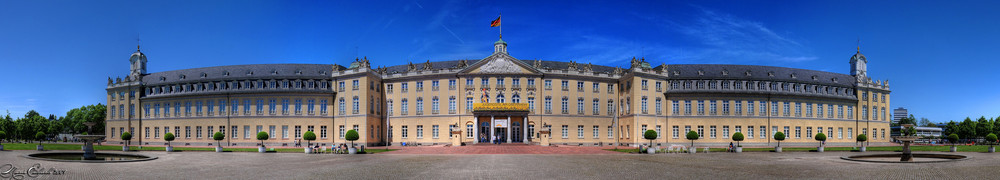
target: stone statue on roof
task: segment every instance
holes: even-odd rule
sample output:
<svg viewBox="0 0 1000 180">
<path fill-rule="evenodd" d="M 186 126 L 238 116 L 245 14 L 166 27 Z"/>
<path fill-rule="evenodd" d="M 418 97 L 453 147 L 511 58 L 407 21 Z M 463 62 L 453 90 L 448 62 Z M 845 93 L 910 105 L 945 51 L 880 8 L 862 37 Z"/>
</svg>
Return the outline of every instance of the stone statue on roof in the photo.
<svg viewBox="0 0 1000 180">
<path fill-rule="evenodd" d="M 416 67 L 412 62 L 408 62 L 407 69 L 408 72 L 413 71 L 417 70 L 416 69 Z"/>
<path fill-rule="evenodd" d="M 577 70 L 578 68 L 577 69 L 578 64 L 574 61 L 570 60 L 568 64 L 568 68 L 566 69 L 571 70 Z"/>
<path fill-rule="evenodd" d="M 468 66 L 466 60 L 458 60 L 460 61 L 456 64 L 455 68 L 461 69 L 462 68 L 466 68 L 464 67 Z"/>
<path fill-rule="evenodd" d="M 423 70 L 432 70 L 432 65 L 430 61 L 428 59 L 423 65 Z"/>
<path fill-rule="evenodd" d="M 122 80 L 121 77 L 117 77 L 115 83 L 118 84 L 116 83 L 121 83 Z"/>
<path fill-rule="evenodd" d="M 108 85 L 114 84 L 113 83 L 113 82 L 112 78 L 108 77 Z"/>
<path fill-rule="evenodd" d="M 341 71 L 340 66 L 341 65 L 334 64 L 332 68 L 332 69 L 334 72 L 338 72 Z"/>
<path fill-rule="evenodd" d="M 533 65 L 535 68 L 541 68 L 541 61 L 536 59 L 536 60 Z"/>
<path fill-rule="evenodd" d="M 592 68 L 592 64 L 588 62 L 588 64 L 584 65 L 582 69 L 584 71 L 593 71 Z"/>
<path fill-rule="evenodd" d="M 623 72 L 622 68 L 621 67 L 617 67 L 615 68 L 613 73 L 617 75 L 622 74 Z"/>
<path fill-rule="evenodd" d="M 642 63 L 634 57 L 633 57 L 630 64 L 631 64 L 630 69 L 635 68 L 636 68 L 640 67 L 640 63 Z"/>
<path fill-rule="evenodd" d="M 360 64 L 359 68 L 370 68 L 370 63 L 366 56 L 362 59 L 362 60 Z"/>
</svg>

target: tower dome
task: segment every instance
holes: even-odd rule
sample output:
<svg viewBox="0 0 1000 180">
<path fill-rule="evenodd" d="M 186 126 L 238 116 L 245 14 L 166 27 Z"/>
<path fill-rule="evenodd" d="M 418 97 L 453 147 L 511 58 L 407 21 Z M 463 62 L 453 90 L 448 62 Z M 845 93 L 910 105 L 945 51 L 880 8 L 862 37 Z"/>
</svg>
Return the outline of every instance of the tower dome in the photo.
<svg viewBox="0 0 1000 180">
<path fill-rule="evenodd" d="M 493 53 L 507 53 L 506 49 L 507 45 L 507 43 L 501 39 L 494 43 L 495 47 L 495 52 Z"/>
<path fill-rule="evenodd" d="M 145 55 L 139 50 L 139 46 L 137 46 L 137 50 L 133 53 L 131 55 L 129 60 L 130 62 L 130 76 L 134 77 L 138 77 L 141 75 L 146 74 L 146 69 L 147 59 Z"/>
</svg>

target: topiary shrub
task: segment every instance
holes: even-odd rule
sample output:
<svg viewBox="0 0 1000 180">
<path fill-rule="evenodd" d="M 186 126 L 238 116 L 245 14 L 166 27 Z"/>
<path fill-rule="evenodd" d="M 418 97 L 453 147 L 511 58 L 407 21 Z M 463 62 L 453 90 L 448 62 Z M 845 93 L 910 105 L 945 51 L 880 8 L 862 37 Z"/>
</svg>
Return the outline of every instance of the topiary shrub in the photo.
<svg viewBox="0 0 1000 180">
<path fill-rule="evenodd" d="M 822 142 L 826 140 L 827 140 L 827 136 L 826 135 L 822 133 L 819 133 L 815 135 L 814 139 L 821 142 L 821 146 L 823 145 Z"/>
<path fill-rule="evenodd" d="M 217 132 L 213 135 L 213 139 L 217 141 L 218 148 L 219 147 L 221 147 L 221 140 L 224 140 L 225 138 L 225 136 L 223 132 Z"/>
<path fill-rule="evenodd" d="M 351 141 L 351 147 L 354 147 L 354 143 L 353 142 L 359 139 L 359 135 L 357 131 L 355 130 L 350 130 L 346 132 L 345 139 L 349 141 Z"/>
<path fill-rule="evenodd" d="M 743 147 L 740 144 L 740 142 L 744 140 L 744 136 L 741 132 L 737 132 L 733 134 L 732 139 L 733 140 L 737 142 L 737 147 Z"/>
<path fill-rule="evenodd" d="M 951 142 L 953 146 L 953 148 L 958 141 L 959 139 L 959 136 L 956 134 L 954 133 L 950 135 L 946 138 L 950 141 L 948 142 Z"/>
<path fill-rule="evenodd" d="M 39 141 L 39 145 L 41 145 L 43 139 L 44 140 L 46 136 L 47 135 L 43 132 L 37 132 L 35 135 L 35 139 Z"/>
<path fill-rule="evenodd" d="M 784 140 L 785 140 L 785 134 L 783 132 L 779 131 L 780 132 L 776 132 L 773 137 L 774 139 L 774 140 L 778 141 L 777 146 L 778 147 L 780 147 L 780 142 Z"/>
<path fill-rule="evenodd" d="M 170 142 L 174 140 L 175 140 L 175 138 L 174 134 L 167 132 L 164 136 L 164 140 L 167 141 L 168 146 L 170 146 Z"/>
<path fill-rule="evenodd" d="M 985 138 L 987 142 L 992 148 L 994 144 L 995 144 L 998 139 L 996 134 L 992 133 L 989 133 Z"/>
<path fill-rule="evenodd" d="M 127 132 L 123 132 L 120 137 L 122 139 L 120 140 L 126 141 L 126 146 L 128 146 L 130 145 L 130 141 L 132 138 L 132 137 L 131 133 Z"/>
<path fill-rule="evenodd" d="M 264 147 L 264 140 L 267 140 L 269 137 L 268 133 L 262 131 L 257 134 L 256 139 L 261 141 L 261 147 Z"/>
<path fill-rule="evenodd" d="M 652 141 L 656 139 L 657 137 L 657 133 L 653 130 L 649 130 L 645 131 L 643 135 L 644 135 L 644 139 L 646 139 L 650 141 L 650 142 L 649 146 L 651 147 L 653 146 Z"/>
<path fill-rule="evenodd" d="M 856 141 L 859 142 L 861 142 L 863 147 L 863 144 L 864 146 L 863 142 L 867 141 L 867 136 L 864 134 L 860 134 L 856 137 Z"/>
<path fill-rule="evenodd" d="M 315 140 L 316 138 L 316 134 L 311 131 L 306 131 L 303 135 L 303 139 L 307 141 L 307 146 L 311 145 L 311 141 Z"/>
<path fill-rule="evenodd" d="M 686 135 L 686 139 L 691 140 L 691 147 L 693 147 L 693 143 L 695 139 L 696 141 L 699 137 L 698 133 L 695 131 L 689 131 Z"/>
</svg>

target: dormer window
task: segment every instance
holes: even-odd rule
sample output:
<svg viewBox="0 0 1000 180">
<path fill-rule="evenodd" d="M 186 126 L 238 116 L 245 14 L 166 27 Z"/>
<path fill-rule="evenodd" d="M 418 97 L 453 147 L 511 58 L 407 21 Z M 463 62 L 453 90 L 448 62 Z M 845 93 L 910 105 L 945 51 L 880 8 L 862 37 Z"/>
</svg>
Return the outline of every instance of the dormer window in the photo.
<svg viewBox="0 0 1000 180">
<path fill-rule="evenodd" d="M 247 71 L 246 75 L 251 76 L 249 75 L 253 75 L 253 71 Z"/>
<path fill-rule="evenodd" d="M 727 76 L 729 74 L 728 70 L 723 70 L 722 73 L 723 76 Z"/>
<path fill-rule="evenodd" d="M 679 76 L 679 72 L 677 71 L 673 71 L 673 75 L 677 76 L 678 74 Z"/>
<path fill-rule="evenodd" d="M 322 75 L 326 75 L 326 71 L 320 71 L 319 74 Z"/>
<path fill-rule="evenodd" d="M 161 76 L 160 78 L 159 78 L 161 82 L 166 80 L 166 78 Z"/>
<path fill-rule="evenodd" d="M 698 72 L 698 75 L 702 76 L 700 75 L 704 75 L 704 71 L 702 70 L 698 70 L 697 74 Z"/>
<path fill-rule="evenodd" d="M 797 78 L 795 73 L 791 73 L 793 74 L 790 74 L 790 77 L 794 79 Z"/>
<path fill-rule="evenodd" d="M 752 76 L 751 71 L 747 71 L 746 70 L 745 75 L 749 77 L 750 76 Z"/>
<path fill-rule="evenodd" d="M 180 79 L 182 80 L 186 78 L 186 76 L 184 75 L 180 75 L 179 78 Z"/>
<path fill-rule="evenodd" d="M 231 74 L 227 71 L 226 70 L 223 74 L 223 76 L 228 76 Z"/>
<path fill-rule="evenodd" d="M 812 80 L 817 80 L 817 76 L 814 75 L 812 76 L 811 77 Z"/>
<path fill-rule="evenodd" d="M 774 72 L 772 71 L 773 72 L 768 72 L 768 76 L 770 77 L 774 77 Z"/>
<path fill-rule="evenodd" d="M 302 71 L 300 70 L 296 70 L 295 73 L 297 75 L 301 75 L 302 73 Z"/>
<path fill-rule="evenodd" d="M 273 75 L 277 75 L 278 73 L 278 71 L 274 70 L 272 70 L 271 73 Z"/>
<path fill-rule="evenodd" d="M 836 78 L 832 78 L 832 81 L 835 83 L 839 82 L 838 81 L 838 79 Z"/>
<path fill-rule="evenodd" d="M 201 78 L 206 78 L 207 77 L 207 73 L 201 73 Z"/>
</svg>

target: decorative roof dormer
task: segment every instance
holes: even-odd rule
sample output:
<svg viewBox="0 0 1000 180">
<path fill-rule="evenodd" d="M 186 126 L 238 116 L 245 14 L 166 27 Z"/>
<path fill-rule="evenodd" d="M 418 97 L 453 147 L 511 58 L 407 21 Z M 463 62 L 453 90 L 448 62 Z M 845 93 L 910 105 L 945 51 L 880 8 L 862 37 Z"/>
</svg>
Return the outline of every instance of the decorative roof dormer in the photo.
<svg viewBox="0 0 1000 180">
<path fill-rule="evenodd" d="M 860 52 L 860 46 L 858 46 L 858 50 L 857 53 L 850 58 L 851 70 L 851 74 L 852 76 L 861 77 L 866 77 L 867 67 L 866 69 L 867 60 L 865 56 L 861 53 Z"/>
</svg>

